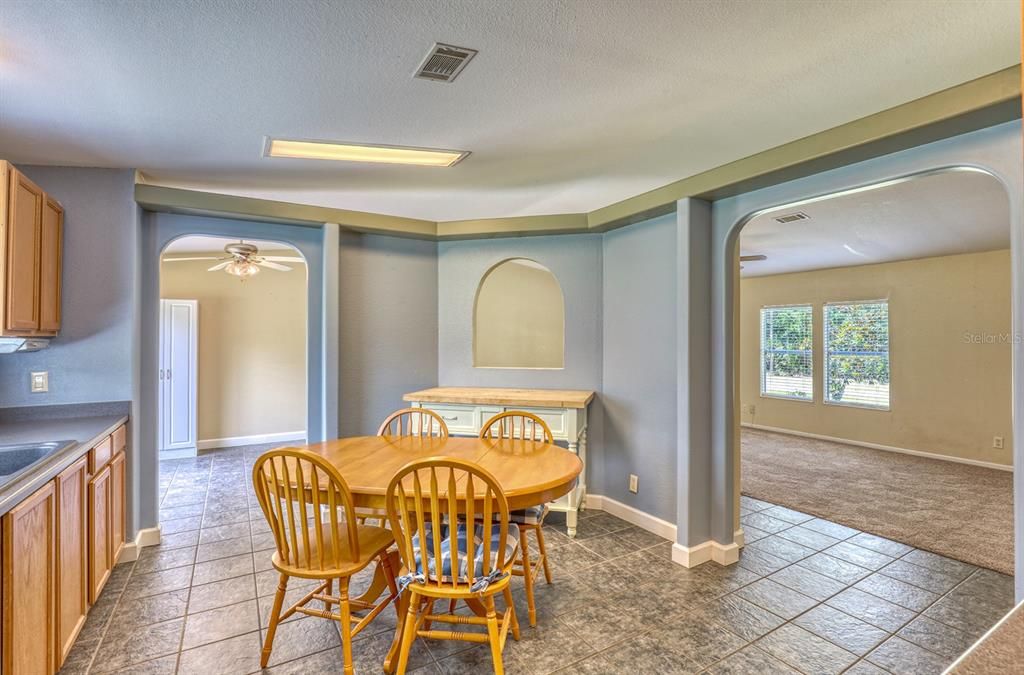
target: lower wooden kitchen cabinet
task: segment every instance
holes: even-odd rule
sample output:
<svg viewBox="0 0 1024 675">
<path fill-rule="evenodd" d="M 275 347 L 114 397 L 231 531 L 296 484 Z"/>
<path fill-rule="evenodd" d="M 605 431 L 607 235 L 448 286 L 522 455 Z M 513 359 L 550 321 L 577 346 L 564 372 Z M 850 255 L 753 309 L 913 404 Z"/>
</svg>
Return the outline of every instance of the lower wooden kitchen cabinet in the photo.
<svg viewBox="0 0 1024 675">
<path fill-rule="evenodd" d="M 125 429 L 120 428 L 0 518 L 0 672 L 4 675 L 52 675 L 59 670 L 85 622 L 88 610 L 99 596 L 125 546 L 125 492 L 126 474 Z"/>
<path fill-rule="evenodd" d="M 3 639 L 2 672 L 21 675 L 49 675 L 58 669 L 55 648 L 56 523 L 56 483 L 52 480 L 3 516 L 2 609 Z"/>
<path fill-rule="evenodd" d="M 88 610 L 88 551 L 87 547 L 88 531 L 87 506 L 87 458 L 84 456 L 58 476 L 55 482 L 56 492 L 57 552 L 56 579 L 56 637 L 55 648 L 59 664 L 65 659 L 85 621 Z"/>
<path fill-rule="evenodd" d="M 88 485 L 88 564 L 89 604 L 94 603 L 100 595 L 113 567 L 110 542 L 111 538 L 110 524 L 112 483 L 110 466 L 106 466 L 91 478 Z"/>
<path fill-rule="evenodd" d="M 124 434 L 116 432 L 90 452 L 90 465 L 94 472 L 88 484 L 89 603 L 94 603 L 99 596 L 125 545 L 125 481 L 126 455 L 124 449 Z"/>
<path fill-rule="evenodd" d="M 110 463 L 111 481 L 110 532 L 109 536 L 111 551 L 110 559 L 115 566 L 125 545 L 125 519 L 126 479 L 125 475 L 126 461 L 125 451 L 116 454 Z"/>
</svg>

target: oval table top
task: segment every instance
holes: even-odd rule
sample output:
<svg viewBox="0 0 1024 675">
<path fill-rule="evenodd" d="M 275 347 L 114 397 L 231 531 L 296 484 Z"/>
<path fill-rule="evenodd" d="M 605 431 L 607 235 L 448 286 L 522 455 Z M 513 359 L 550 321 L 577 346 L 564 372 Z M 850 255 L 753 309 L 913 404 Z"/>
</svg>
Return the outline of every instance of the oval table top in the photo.
<svg viewBox="0 0 1024 675">
<path fill-rule="evenodd" d="M 433 457 L 452 457 L 473 462 L 481 466 L 495 477 L 504 491 L 510 510 L 521 509 L 556 500 L 571 490 L 583 468 L 581 460 L 573 453 L 556 445 L 521 439 L 488 439 L 457 437 L 441 438 L 433 437 L 364 436 L 337 439 L 298 447 L 321 455 L 337 468 L 350 487 L 356 507 L 384 508 L 386 487 L 398 470 L 411 461 Z"/>
</svg>

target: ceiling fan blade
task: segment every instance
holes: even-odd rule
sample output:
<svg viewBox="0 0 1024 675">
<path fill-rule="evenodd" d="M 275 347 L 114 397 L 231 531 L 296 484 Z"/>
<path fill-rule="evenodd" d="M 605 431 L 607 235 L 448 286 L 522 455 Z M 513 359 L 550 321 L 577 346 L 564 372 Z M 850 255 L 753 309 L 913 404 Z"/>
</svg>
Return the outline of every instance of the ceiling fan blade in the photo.
<svg viewBox="0 0 1024 675">
<path fill-rule="evenodd" d="M 306 261 L 300 257 L 278 256 L 259 256 L 264 260 L 283 262 L 299 262 L 303 263 Z"/>
<path fill-rule="evenodd" d="M 173 258 L 167 257 L 162 258 L 162 262 L 187 261 L 214 260 L 220 259 L 220 256 L 205 256 L 201 257 L 177 257 Z"/>
<path fill-rule="evenodd" d="M 740 255 L 740 261 L 762 261 L 767 260 L 767 255 L 744 255 L 746 256 Z"/>
<path fill-rule="evenodd" d="M 230 260 L 228 261 L 222 262 L 210 267 L 207 271 L 211 272 L 220 270 L 228 266 L 231 262 Z"/>
<path fill-rule="evenodd" d="M 280 271 L 291 271 L 293 268 L 283 265 L 264 259 L 256 263 L 257 265 Z"/>
</svg>

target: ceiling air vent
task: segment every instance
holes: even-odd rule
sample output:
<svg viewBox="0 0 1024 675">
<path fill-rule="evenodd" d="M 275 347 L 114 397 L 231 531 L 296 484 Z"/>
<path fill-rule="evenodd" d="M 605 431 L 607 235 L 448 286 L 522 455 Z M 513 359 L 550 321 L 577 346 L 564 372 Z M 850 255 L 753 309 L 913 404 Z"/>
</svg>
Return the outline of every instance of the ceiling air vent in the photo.
<svg viewBox="0 0 1024 675">
<path fill-rule="evenodd" d="M 779 223 L 785 224 L 800 221 L 809 220 L 810 218 L 808 215 L 802 212 L 797 212 L 773 218 Z"/>
<path fill-rule="evenodd" d="M 457 77 L 472 58 L 477 54 L 477 50 L 438 43 L 436 42 L 415 73 L 414 77 L 440 82 L 451 82 Z"/>
</svg>

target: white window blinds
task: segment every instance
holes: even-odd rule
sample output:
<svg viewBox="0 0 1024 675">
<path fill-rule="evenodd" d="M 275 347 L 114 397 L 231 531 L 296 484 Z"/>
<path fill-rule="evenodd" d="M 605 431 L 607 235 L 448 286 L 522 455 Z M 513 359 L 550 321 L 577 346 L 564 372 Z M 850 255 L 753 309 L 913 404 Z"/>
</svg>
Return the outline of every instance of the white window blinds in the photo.
<svg viewBox="0 0 1024 675">
<path fill-rule="evenodd" d="M 806 400 L 813 400 L 813 358 L 812 309 L 810 305 L 764 307 L 761 311 L 761 395 Z"/>
<path fill-rule="evenodd" d="M 825 334 L 825 403 L 884 409 L 888 409 L 890 402 L 889 323 L 887 301 L 826 304 L 824 308 Z"/>
</svg>

